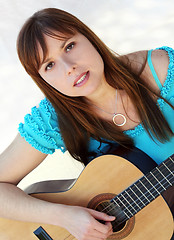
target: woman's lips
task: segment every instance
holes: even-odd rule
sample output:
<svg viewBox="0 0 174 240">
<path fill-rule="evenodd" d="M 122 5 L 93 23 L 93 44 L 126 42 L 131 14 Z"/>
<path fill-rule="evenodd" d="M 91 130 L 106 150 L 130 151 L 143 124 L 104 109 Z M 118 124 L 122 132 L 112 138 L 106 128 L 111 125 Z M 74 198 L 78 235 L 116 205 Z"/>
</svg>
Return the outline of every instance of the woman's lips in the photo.
<svg viewBox="0 0 174 240">
<path fill-rule="evenodd" d="M 79 87 L 86 83 L 89 77 L 89 71 L 86 72 L 81 74 L 75 81 L 74 86 Z"/>
</svg>

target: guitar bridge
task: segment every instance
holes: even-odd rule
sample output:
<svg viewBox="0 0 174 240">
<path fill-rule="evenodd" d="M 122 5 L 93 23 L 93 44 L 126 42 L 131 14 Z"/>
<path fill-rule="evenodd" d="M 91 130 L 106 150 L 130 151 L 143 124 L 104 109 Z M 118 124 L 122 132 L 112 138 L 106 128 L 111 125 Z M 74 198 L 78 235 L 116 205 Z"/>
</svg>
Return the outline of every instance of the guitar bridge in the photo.
<svg viewBox="0 0 174 240">
<path fill-rule="evenodd" d="M 43 240 L 53 240 L 47 232 L 40 226 L 40 227 L 33 232 L 37 237 L 38 239 Z"/>
</svg>

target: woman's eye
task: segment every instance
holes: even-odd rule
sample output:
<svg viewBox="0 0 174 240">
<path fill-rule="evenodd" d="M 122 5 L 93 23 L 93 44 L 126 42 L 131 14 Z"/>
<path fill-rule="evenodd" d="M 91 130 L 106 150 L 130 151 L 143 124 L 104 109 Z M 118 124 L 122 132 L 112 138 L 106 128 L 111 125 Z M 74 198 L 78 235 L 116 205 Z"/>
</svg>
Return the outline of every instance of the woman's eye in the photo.
<svg viewBox="0 0 174 240">
<path fill-rule="evenodd" d="M 68 44 L 66 48 L 66 52 L 68 52 L 74 47 L 75 43 L 73 42 L 69 44 Z"/>
<path fill-rule="evenodd" d="M 52 68 L 55 64 L 54 62 L 50 62 L 46 67 L 45 70 L 48 71 L 46 70 L 51 70 Z"/>
</svg>

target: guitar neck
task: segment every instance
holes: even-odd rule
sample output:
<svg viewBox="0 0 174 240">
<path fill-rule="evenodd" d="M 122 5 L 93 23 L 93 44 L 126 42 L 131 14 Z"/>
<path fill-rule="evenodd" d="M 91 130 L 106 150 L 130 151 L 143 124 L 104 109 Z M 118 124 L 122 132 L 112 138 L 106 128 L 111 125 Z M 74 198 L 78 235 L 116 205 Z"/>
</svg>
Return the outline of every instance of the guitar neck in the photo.
<svg viewBox="0 0 174 240">
<path fill-rule="evenodd" d="M 118 211 L 116 209 L 121 209 L 122 211 L 121 217 L 120 221 L 125 221 L 129 219 L 155 199 L 164 191 L 168 188 L 174 184 L 174 154 L 164 161 L 150 172 L 141 178 L 125 190 L 111 200 L 111 202 L 115 205 L 115 210 L 114 207 L 111 214 L 117 213 Z"/>
</svg>

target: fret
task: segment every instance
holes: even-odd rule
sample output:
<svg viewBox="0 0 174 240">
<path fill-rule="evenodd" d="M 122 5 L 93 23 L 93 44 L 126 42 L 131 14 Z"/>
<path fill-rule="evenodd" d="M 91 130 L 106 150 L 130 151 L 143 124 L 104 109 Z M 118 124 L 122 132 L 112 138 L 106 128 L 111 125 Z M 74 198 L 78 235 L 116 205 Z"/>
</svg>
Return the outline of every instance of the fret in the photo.
<svg viewBox="0 0 174 240">
<path fill-rule="evenodd" d="M 167 178 L 168 174 L 169 176 L 172 175 L 174 176 L 174 164 L 172 158 L 168 158 L 170 159 L 167 159 L 167 161 L 164 161 L 158 168 Z"/>
<path fill-rule="evenodd" d="M 126 203 L 124 203 L 124 198 L 122 201 L 120 197 L 122 196 L 121 195 L 120 193 L 115 199 L 115 200 L 119 201 L 118 206 L 120 206 L 123 211 L 125 212 L 126 216 L 129 216 L 129 218 L 133 216 L 135 213 L 133 214 L 129 208 L 129 205 L 126 205 Z"/>
<path fill-rule="evenodd" d="M 169 172 L 170 173 L 174 176 L 174 172 L 173 174 L 172 172 L 165 163 L 163 163 L 166 168 Z"/>
<path fill-rule="evenodd" d="M 167 165 L 169 167 L 170 171 L 174 172 L 174 155 L 173 155 L 166 160 L 168 161 L 164 161 L 163 164 Z"/>
<path fill-rule="evenodd" d="M 155 171 L 160 171 L 157 173 L 157 177 L 159 175 L 164 175 L 166 179 L 168 179 L 169 182 L 170 180 L 170 179 L 172 176 L 172 172 L 168 171 L 168 170 L 165 166 L 164 164 L 162 168 L 162 165 L 161 168 L 156 168 L 158 169 Z M 161 176 L 161 179 L 165 178 Z"/>
<path fill-rule="evenodd" d="M 123 192 L 126 192 L 127 193 L 131 200 L 131 204 L 134 204 L 134 207 L 137 208 L 137 205 L 138 207 L 137 211 L 143 208 L 145 205 L 141 200 L 137 194 L 135 193 L 133 189 L 132 190 L 130 186 L 129 188 L 128 188 Z"/>
<path fill-rule="evenodd" d="M 165 166 L 166 170 L 167 171 L 168 171 L 169 176 L 172 177 L 174 177 L 174 164 L 171 160 L 171 162 L 164 162 L 163 165 Z M 174 185 L 174 179 L 172 178 L 170 180 L 168 179 L 172 185 L 173 183 Z M 173 158 L 168 158 L 171 159 Z"/>
<path fill-rule="evenodd" d="M 141 208 L 137 203 L 131 196 L 131 193 L 130 195 L 126 189 L 124 192 L 127 196 L 126 198 L 127 198 L 130 203 L 131 201 L 132 206 L 134 203 L 135 207 L 134 205 L 135 209 L 137 206 L 140 211 L 141 209 Z"/>
<path fill-rule="evenodd" d="M 132 213 L 128 208 L 129 211 L 132 215 L 132 216 L 136 213 L 138 212 L 136 210 L 131 203 L 130 201 L 129 203 L 126 197 L 124 197 L 124 193 L 119 195 L 122 196 L 123 200 L 124 199 L 128 205 L 129 206 L 133 209 L 133 214 Z"/>
<path fill-rule="evenodd" d="M 148 174 L 146 179 L 144 175 L 139 181 L 141 184 L 142 182 L 142 184 L 146 190 L 146 196 L 149 196 L 149 199 L 153 200 L 154 199 L 158 196 L 159 196 L 159 194 L 153 186 L 150 181 L 147 181 L 147 178 L 150 178 L 150 175 Z"/>
<path fill-rule="evenodd" d="M 171 187 L 172 185 L 165 175 L 157 168 L 157 170 L 162 176 L 164 181 L 165 180 L 167 181 L 165 182 L 169 182 L 168 183 Z"/>
<path fill-rule="evenodd" d="M 140 192 L 141 192 L 142 198 L 145 198 L 147 201 L 147 203 L 150 202 L 156 198 L 156 196 L 154 194 L 154 188 L 152 188 L 152 186 L 143 176 L 141 179 L 137 181 L 136 185 Z M 143 182 L 144 180 L 144 184 Z"/>
<path fill-rule="evenodd" d="M 155 199 L 155 197 L 146 186 L 147 185 L 143 184 L 143 181 L 139 180 L 139 181 L 147 192 L 147 195 L 149 193 L 152 198 Z M 143 180 L 143 179 L 142 178 L 142 180 Z"/>
<path fill-rule="evenodd" d="M 174 163 L 174 159 L 172 159 L 172 156 L 174 158 L 174 154 L 168 158 Z"/>
<path fill-rule="evenodd" d="M 154 188 L 158 194 L 159 196 L 160 194 L 160 193 L 153 185 L 149 179 L 145 176 L 144 176 L 147 181 L 149 182 L 153 189 Z"/>
<path fill-rule="evenodd" d="M 174 171 L 174 164 L 172 163 L 171 162 L 170 158 L 169 158 L 160 165 L 150 172 L 150 174 L 153 176 L 152 180 L 152 184 L 157 188 L 160 193 L 167 189 L 168 187 L 172 185 L 172 175 L 173 175 L 172 171 Z"/>
<path fill-rule="evenodd" d="M 150 201 L 141 190 L 137 185 L 136 183 L 135 185 L 134 185 L 141 194 L 142 199 L 144 196 L 144 200 L 145 198 L 150 204 Z"/>
<path fill-rule="evenodd" d="M 163 189 L 163 190 L 167 190 L 166 189 L 161 183 L 161 180 L 158 180 L 158 179 L 153 173 L 152 171 L 151 174 L 153 177 L 155 181 L 156 179 L 157 184 L 153 184 L 157 187 L 158 187 L 158 191 L 159 189 L 160 185 Z M 160 190 L 160 192 L 161 192 L 161 191 Z"/>
<path fill-rule="evenodd" d="M 120 208 L 124 212 L 125 216 L 128 219 L 134 215 L 143 208 L 156 198 L 164 191 L 170 186 L 174 183 L 174 155 L 170 157 L 155 168 L 150 172 L 142 177 L 113 199 L 110 201 L 112 202 Z"/>
<path fill-rule="evenodd" d="M 112 199 L 111 201 L 115 202 L 113 203 L 116 204 L 117 207 L 121 208 L 117 202 L 116 203 L 116 198 Z M 125 211 L 124 209 L 123 211 L 128 220 L 130 217 Z M 118 218 L 118 215 L 115 216 Z"/>
<path fill-rule="evenodd" d="M 136 197 L 137 198 L 136 202 L 139 201 L 143 206 L 141 208 L 145 207 L 146 205 L 136 193 L 132 188 L 134 186 L 129 187 L 129 188 Z"/>
</svg>

